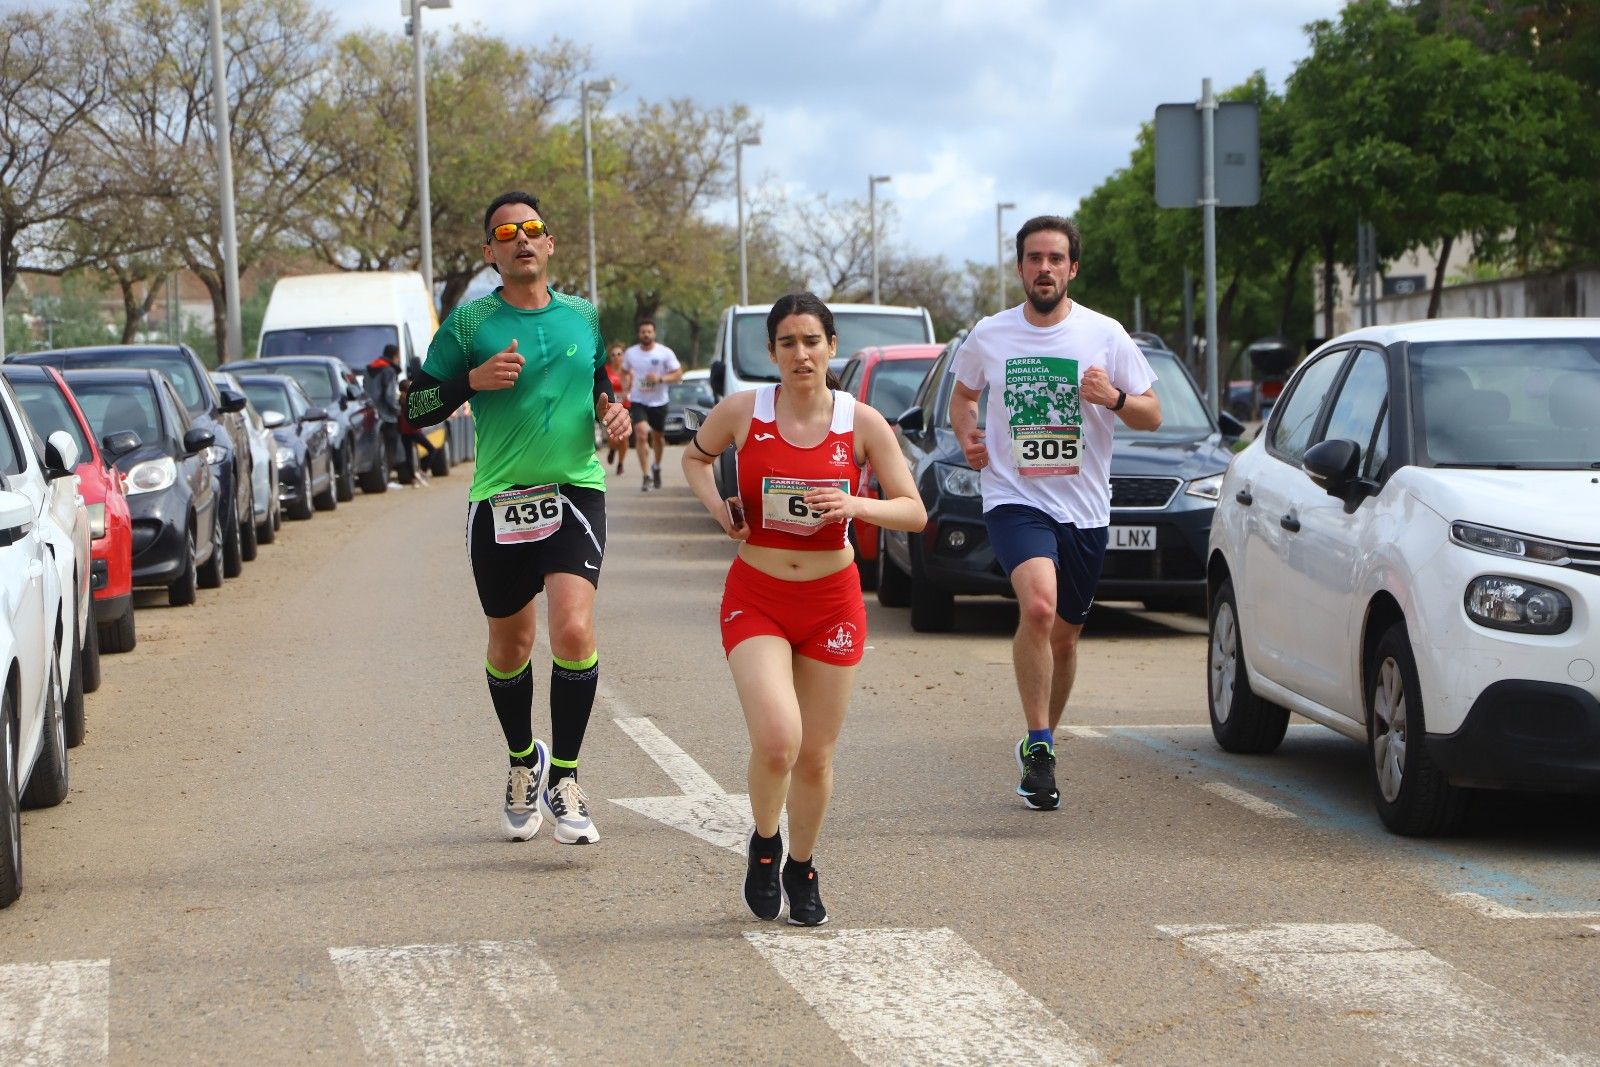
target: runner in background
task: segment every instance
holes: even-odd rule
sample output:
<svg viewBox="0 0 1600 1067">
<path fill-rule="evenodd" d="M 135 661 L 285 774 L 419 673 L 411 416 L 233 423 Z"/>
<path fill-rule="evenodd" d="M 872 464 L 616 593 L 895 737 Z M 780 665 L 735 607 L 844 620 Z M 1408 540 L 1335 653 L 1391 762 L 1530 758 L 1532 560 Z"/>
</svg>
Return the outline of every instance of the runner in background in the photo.
<svg viewBox="0 0 1600 1067">
<path fill-rule="evenodd" d="M 623 362 L 631 384 L 629 392 L 630 410 L 643 479 L 640 491 L 661 487 L 660 464 L 665 448 L 665 424 L 669 401 L 669 385 L 682 379 L 683 371 L 673 350 L 657 341 L 654 321 L 646 319 L 638 323 L 638 343 L 625 352 Z M 649 452 L 652 444 L 654 451 L 653 463 Z"/>
<path fill-rule="evenodd" d="M 625 348 L 620 342 L 612 342 L 607 353 L 606 373 L 612 389 L 612 396 L 621 398 L 625 408 L 631 406 L 631 401 L 626 399 L 628 388 L 627 376 L 622 364 Z M 614 442 L 608 438 L 607 443 L 608 451 L 605 465 L 609 466 L 614 460 L 616 472 L 620 477 L 624 472 L 624 463 L 628 448 L 627 442 Z"/>
</svg>

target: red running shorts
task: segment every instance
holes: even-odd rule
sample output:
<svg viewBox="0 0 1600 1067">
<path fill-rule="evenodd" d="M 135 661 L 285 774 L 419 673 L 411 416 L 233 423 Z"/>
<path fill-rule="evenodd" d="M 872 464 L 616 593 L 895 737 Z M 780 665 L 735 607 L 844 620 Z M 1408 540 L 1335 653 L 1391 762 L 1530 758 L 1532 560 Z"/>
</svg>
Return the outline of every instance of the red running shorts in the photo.
<svg viewBox="0 0 1600 1067">
<path fill-rule="evenodd" d="M 831 575 L 811 581 L 789 581 L 765 574 L 736 556 L 727 576 L 720 614 L 723 647 L 726 654 L 743 641 L 756 636 L 776 636 L 787 640 L 794 652 L 827 664 L 850 666 L 858 664 L 863 656 L 867 634 L 866 612 L 857 567 L 850 565 Z"/>
</svg>

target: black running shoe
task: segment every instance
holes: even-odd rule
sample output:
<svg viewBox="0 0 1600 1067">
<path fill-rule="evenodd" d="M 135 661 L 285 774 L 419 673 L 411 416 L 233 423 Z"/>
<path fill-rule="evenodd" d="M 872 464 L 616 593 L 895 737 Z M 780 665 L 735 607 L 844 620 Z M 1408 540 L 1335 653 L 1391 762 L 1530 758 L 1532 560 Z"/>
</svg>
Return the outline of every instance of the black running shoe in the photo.
<svg viewBox="0 0 1600 1067">
<path fill-rule="evenodd" d="M 651 477 L 653 488 L 658 489 L 662 487 L 661 474 L 661 469 L 659 465 L 653 465 L 651 471 Z"/>
<path fill-rule="evenodd" d="M 1025 739 L 1018 742 L 1015 751 L 1016 760 L 1022 777 L 1016 792 L 1030 808 L 1037 810 L 1056 810 L 1059 806 L 1060 800 L 1055 781 L 1055 757 L 1051 747 L 1042 742 L 1035 742 L 1029 746 Z"/>
<path fill-rule="evenodd" d="M 779 863 L 783 853 L 781 833 L 770 842 L 763 842 L 758 852 L 756 833 L 752 830 L 747 846 L 747 873 L 743 890 L 743 899 L 752 915 L 758 919 L 770 921 L 778 918 L 781 912 L 783 900 L 780 884 Z"/>
<path fill-rule="evenodd" d="M 785 865 L 782 876 L 783 895 L 789 910 L 788 922 L 792 925 L 814 927 L 826 923 L 828 918 L 820 897 L 817 873 L 814 866 L 809 865 L 802 871 L 791 861 Z"/>
</svg>

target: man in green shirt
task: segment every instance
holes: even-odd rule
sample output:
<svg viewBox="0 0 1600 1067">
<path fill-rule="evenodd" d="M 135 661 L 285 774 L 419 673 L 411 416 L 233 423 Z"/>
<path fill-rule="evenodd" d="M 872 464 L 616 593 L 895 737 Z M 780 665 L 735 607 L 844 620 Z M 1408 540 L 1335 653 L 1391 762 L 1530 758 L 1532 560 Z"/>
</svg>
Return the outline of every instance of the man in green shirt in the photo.
<svg viewBox="0 0 1600 1067">
<path fill-rule="evenodd" d="M 594 447 L 593 420 L 600 419 L 613 443 L 627 438 L 630 418 L 612 395 L 595 309 L 587 301 L 548 289 L 548 263 L 555 246 L 534 196 L 511 191 L 496 198 L 485 211 L 483 257 L 501 276 L 500 288 L 453 310 L 434 336 L 426 362 L 406 394 L 408 420 L 419 427 L 438 423 L 470 398 L 476 437 L 475 471 L 469 497 L 467 540 L 477 592 L 490 629 L 485 666 L 490 694 L 507 741 L 511 761 L 502 825 L 512 839 L 529 840 L 550 817 L 557 841 L 576 845 L 600 840 L 575 772 L 597 685 L 599 666 L 592 611 L 606 542 L 605 476 Z M 530 658 L 536 627 L 536 600 L 546 591 L 553 663 L 550 684 L 552 746 L 532 737 L 533 684 Z"/>
</svg>

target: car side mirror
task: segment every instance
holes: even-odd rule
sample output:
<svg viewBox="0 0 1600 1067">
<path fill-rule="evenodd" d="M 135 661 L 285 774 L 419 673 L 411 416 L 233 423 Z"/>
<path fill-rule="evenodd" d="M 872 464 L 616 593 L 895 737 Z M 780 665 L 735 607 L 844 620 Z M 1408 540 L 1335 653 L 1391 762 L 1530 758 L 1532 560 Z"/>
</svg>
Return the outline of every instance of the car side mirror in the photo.
<svg viewBox="0 0 1600 1067">
<path fill-rule="evenodd" d="M 48 481 L 68 476 L 74 473 L 78 458 L 78 451 L 76 443 L 65 431 L 58 430 L 51 433 L 46 440 L 44 459 L 45 474 Z"/>
<path fill-rule="evenodd" d="M 1344 497 L 1355 481 L 1359 468 L 1361 453 L 1360 447 L 1353 441 L 1344 438 L 1319 442 L 1307 450 L 1302 461 L 1302 467 L 1314 482 L 1331 496 Z"/>
<path fill-rule="evenodd" d="M 243 410 L 248 400 L 244 395 L 225 387 L 220 389 L 220 410 L 224 413 L 235 413 Z"/>
<path fill-rule="evenodd" d="M 274 429 L 284 426 L 287 420 L 283 412 L 276 410 L 269 410 L 262 412 L 262 421 L 264 426 L 269 429 Z"/>
<path fill-rule="evenodd" d="M 1218 426 L 1223 436 L 1230 438 L 1238 438 L 1243 436 L 1247 429 L 1246 425 L 1230 412 L 1223 411 L 1218 414 Z"/>
<path fill-rule="evenodd" d="M 191 456 L 199 453 L 213 446 L 215 442 L 215 436 L 212 431 L 197 426 L 187 431 L 183 438 L 183 447 L 186 456 Z"/>
<path fill-rule="evenodd" d="M 723 359 L 714 359 L 709 366 L 709 380 L 716 397 L 721 398 L 725 392 L 725 365 Z"/>
<path fill-rule="evenodd" d="M 315 422 L 328 421 L 331 417 L 324 408 L 315 406 L 309 408 L 301 415 L 301 422 Z"/>
<path fill-rule="evenodd" d="M 352 383 L 346 383 L 345 388 L 344 398 L 349 401 L 355 401 L 361 399 L 363 394 L 359 386 Z"/>
<path fill-rule="evenodd" d="M 124 430 L 105 435 L 101 440 L 101 446 L 104 452 L 113 459 L 119 458 L 139 447 L 141 443 L 138 434 L 130 430 Z"/>
<path fill-rule="evenodd" d="M 8 491 L 0 491 L 0 545 L 11 545 L 26 535 L 32 525 L 34 513 L 31 501 L 24 495 Z"/>
<path fill-rule="evenodd" d="M 925 422 L 922 409 L 917 405 L 908 409 L 896 418 L 889 420 L 891 424 L 897 426 L 905 433 L 922 433 L 925 427 Z"/>
</svg>

